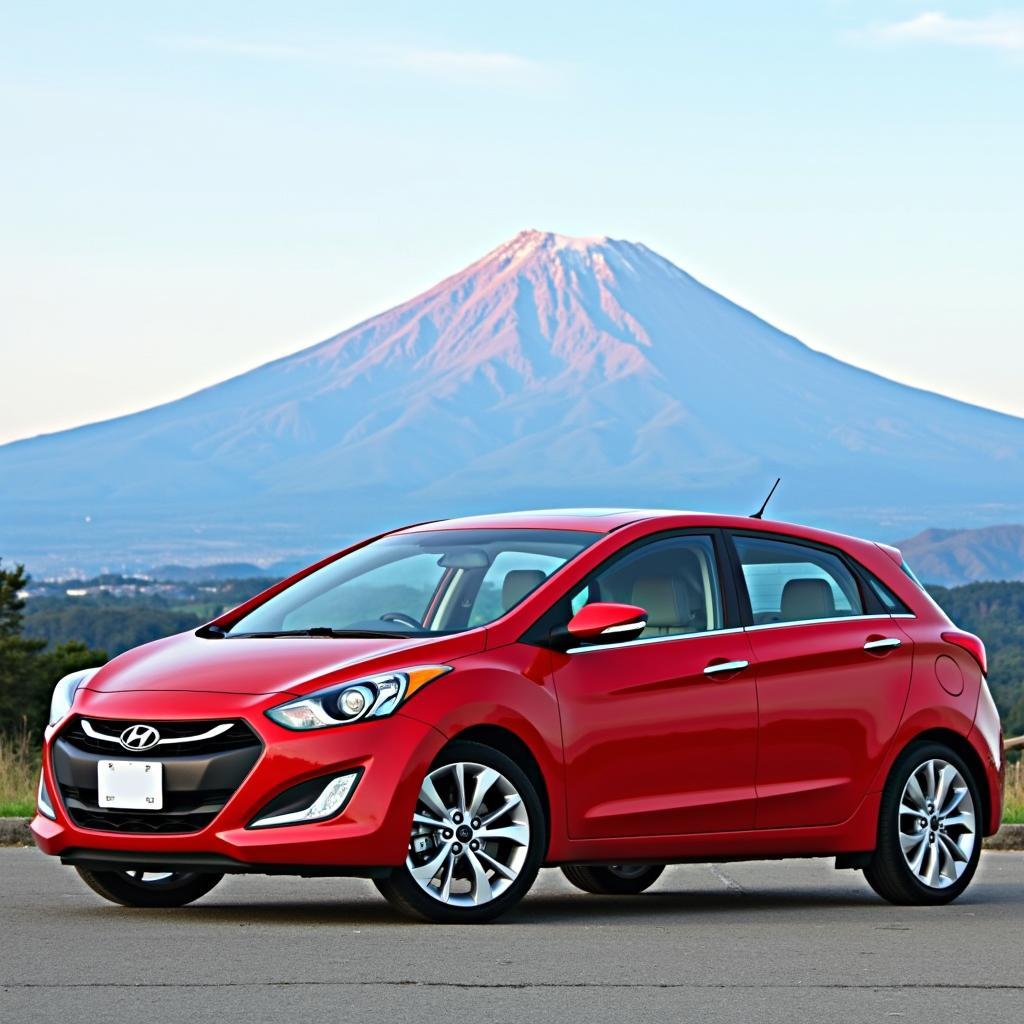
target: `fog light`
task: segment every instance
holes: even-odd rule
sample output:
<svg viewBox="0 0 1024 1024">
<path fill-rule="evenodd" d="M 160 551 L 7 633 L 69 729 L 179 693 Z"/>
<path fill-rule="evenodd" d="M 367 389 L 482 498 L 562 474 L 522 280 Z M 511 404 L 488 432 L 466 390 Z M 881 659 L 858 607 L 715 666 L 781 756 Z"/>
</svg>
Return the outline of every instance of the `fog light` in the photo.
<svg viewBox="0 0 1024 1024">
<path fill-rule="evenodd" d="M 37 808 L 40 813 L 51 820 L 56 820 L 56 816 L 43 774 L 41 771 L 39 781 L 37 797 Z"/>
<path fill-rule="evenodd" d="M 248 828 L 261 828 L 304 823 L 326 819 L 337 815 L 347 803 L 362 771 L 358 770 L 328 779 L 316 779 L 292 788 L 270 802 L 257 817 L 249 824 Z"/>
</svg>

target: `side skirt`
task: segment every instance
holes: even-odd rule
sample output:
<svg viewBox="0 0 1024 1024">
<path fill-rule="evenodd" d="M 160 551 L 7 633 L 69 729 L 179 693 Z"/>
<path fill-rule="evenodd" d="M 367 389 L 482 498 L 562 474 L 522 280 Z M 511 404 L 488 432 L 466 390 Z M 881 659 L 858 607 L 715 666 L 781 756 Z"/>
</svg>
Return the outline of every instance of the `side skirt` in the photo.
<svg viewBox="0 0 1024 1024">
<path fill-rule="evenodd" d="M 690 834 L 678 836 L 638 836 L 580 840 L 563 839 L 552 843 L 546 863 L 552 865 L 567 863 L 673 863 L 815 857 L 865 853 L 875 848 L 881 792 L 867 795 L 853 815 L 846 821 L 835 825 Z"/>
</svg>

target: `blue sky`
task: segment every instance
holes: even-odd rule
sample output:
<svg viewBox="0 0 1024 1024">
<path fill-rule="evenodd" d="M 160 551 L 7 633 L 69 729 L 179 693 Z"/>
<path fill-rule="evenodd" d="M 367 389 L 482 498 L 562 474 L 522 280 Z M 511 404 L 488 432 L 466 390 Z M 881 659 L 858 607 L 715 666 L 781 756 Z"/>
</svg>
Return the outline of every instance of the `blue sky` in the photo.
<svg viewBox="0 0 1024 1024">
<path fill-rule="evenodd" d="M 0 47 L 0 374 L 4 387 L 0 441 L 144 408 L 304 346 L 413 295 L 525 227 L 643 241 L 714 287 L 816 347 L 896 378 L 1024 416 L 1024 6 L 963 3 L 796 2 L 424 4 L 250 3 L 41 3 L 8 6 Z"/>
</svg>

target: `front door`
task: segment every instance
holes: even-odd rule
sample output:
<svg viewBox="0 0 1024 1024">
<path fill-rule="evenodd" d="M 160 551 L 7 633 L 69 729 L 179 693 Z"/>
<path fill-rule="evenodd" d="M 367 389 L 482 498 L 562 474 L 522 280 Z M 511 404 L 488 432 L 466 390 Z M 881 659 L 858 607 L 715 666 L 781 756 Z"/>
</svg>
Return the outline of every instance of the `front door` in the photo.
<svg viewBox="0 0 1024 1024">
<path fill-rule="evenodd" d="M 555 656 L 554 680 L 560 707 L 565 758 L 569 834 L 573 839 L 679 835 L 751 828 L 754 824 L 757 711 L 754 671 L 747 636 L 740 628 L 726 628 L 715 544 L 712 536 L 692 533 L 664 536 L 636 545 L 612 558 L 572 595 L 573 611 L 592 600 L 637 604 L 648 612 L 648 625 L 640 639 L 616 645 L 580 647 Z"/>
</svg>

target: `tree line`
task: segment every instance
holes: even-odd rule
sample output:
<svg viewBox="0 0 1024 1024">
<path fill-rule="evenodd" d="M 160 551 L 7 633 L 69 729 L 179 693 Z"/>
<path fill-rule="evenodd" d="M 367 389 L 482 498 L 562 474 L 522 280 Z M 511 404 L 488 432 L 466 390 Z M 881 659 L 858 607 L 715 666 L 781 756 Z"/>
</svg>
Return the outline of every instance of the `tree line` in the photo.
<svg viewBox="0 0 1024 1024">
<path fill-rule="evenodd" d="M 5 568 L 0 560 L 0 734 L 26 728 L 39 732 L 45 724 L 53 685 L 63 674 L 97 665 L 131 648 L 199 625 L 268 586 L 268 579 L 219 581 L 216 586 L 188 586 L 171 598 L 150 594 L 116 597 L 99 590 L 90 596 L 68 597 L 57 587 L 45 595 L 26 600 L 19 596 L 30 584 L 23 566 Z M 989 683 L 1001 713 L 1007 735 L 1024 735 L 1024 582 L 977 583 L 953 588 L 929 587 L 934 598 L 958 625 L 980 635 L 987 645 L 990 665 Z"/>
<path fill-rule="evenodd" d="M 0 733 L 12 734 L 27 730 L 40 733 L 48 718 L 50 699 L 54 685 L 63 675 L 107 661 L 106 651 L 93 648 L 79 638 L 66 638 L 52 645 L 45 639 L 27 635 L 24 628 L 25 600 L 19 596 L 28 584 L 28 578 L 22 565 L 6 570 L 0 560 Z"/>
</svg>

